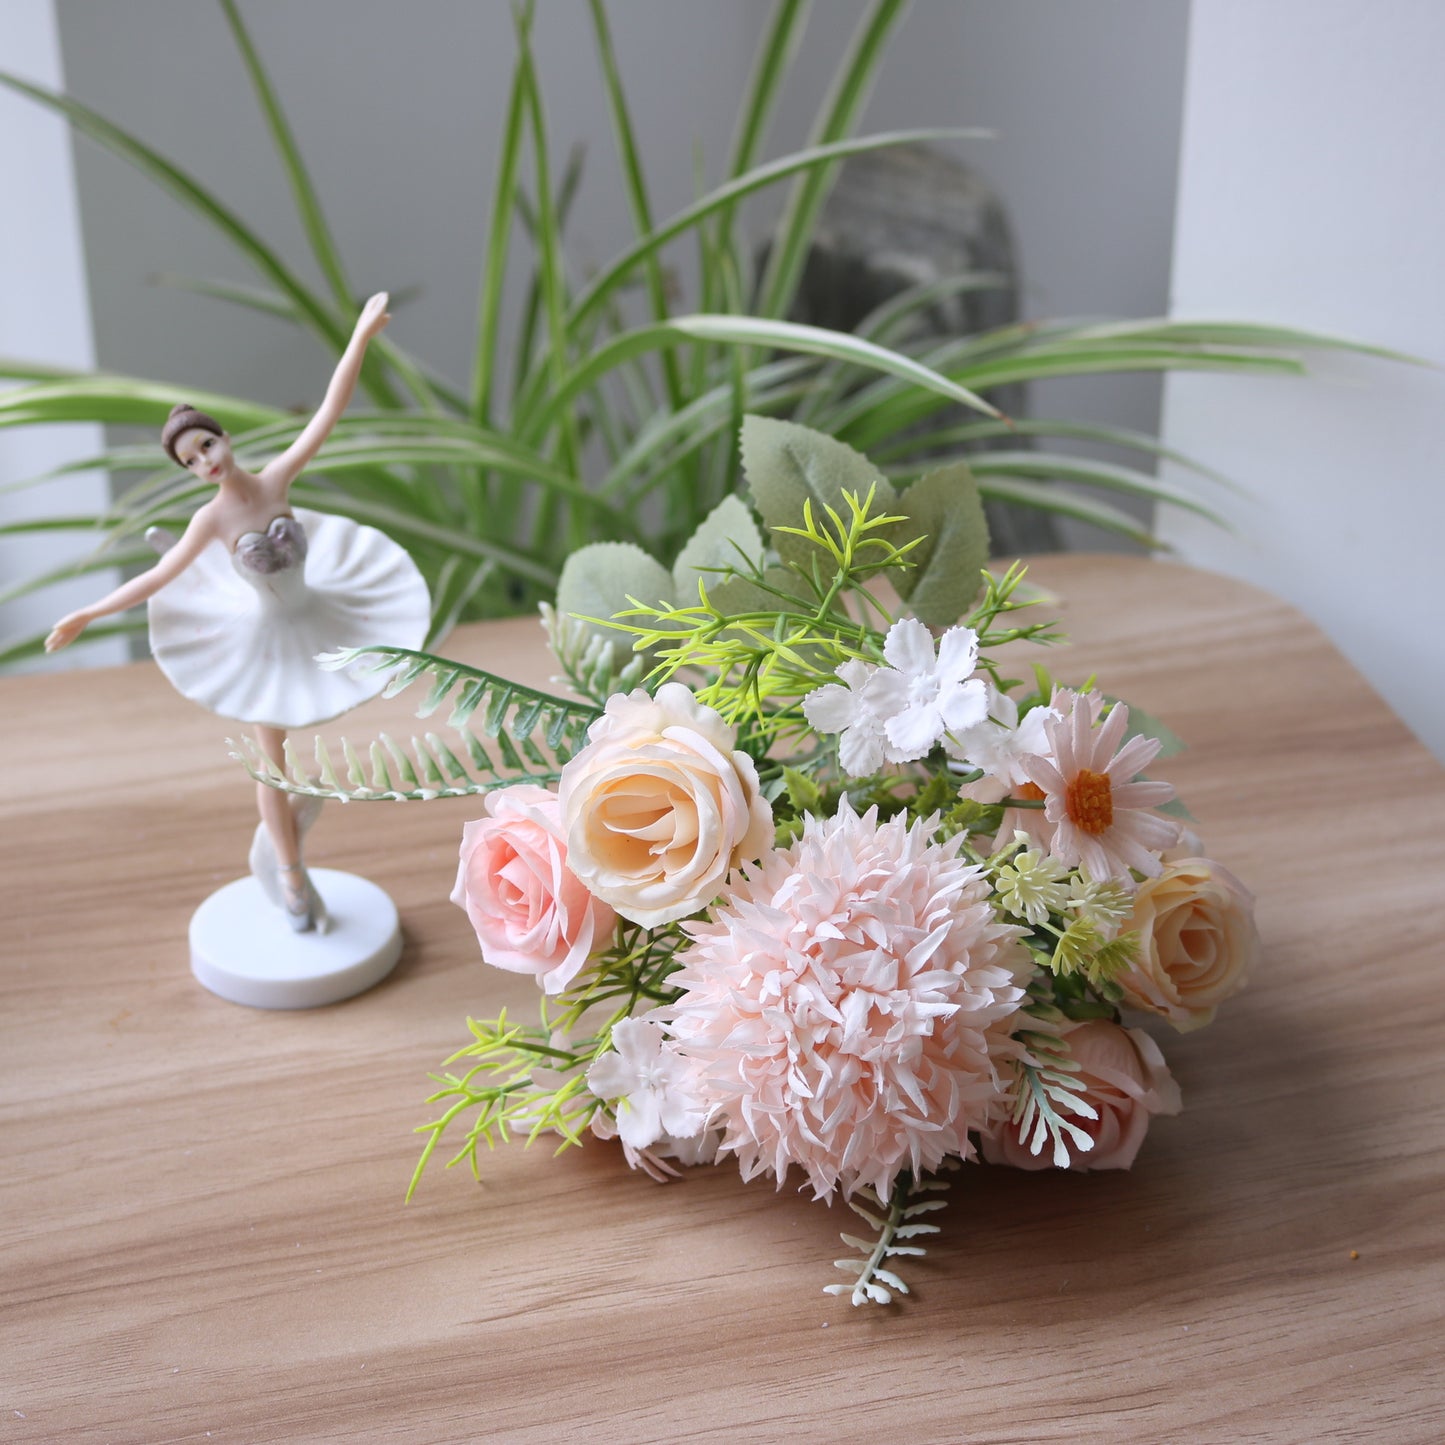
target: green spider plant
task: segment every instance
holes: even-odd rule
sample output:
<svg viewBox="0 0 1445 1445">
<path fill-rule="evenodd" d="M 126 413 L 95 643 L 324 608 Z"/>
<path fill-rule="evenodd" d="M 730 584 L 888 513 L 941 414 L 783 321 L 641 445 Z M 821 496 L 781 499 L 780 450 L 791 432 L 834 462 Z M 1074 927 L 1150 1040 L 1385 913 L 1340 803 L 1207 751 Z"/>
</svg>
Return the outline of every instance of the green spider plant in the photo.
<svg viewBox="0 0 1445 1445">
<path fill-rule="evenodd" d="M 530 39 L 531 5 L 515 10 L 516 55 L 482 268 L 473 365 L 466 386 L 453 386 L 384 335 L 372 346 L 360 383 L 364 403 L 343 419 L 293 494 L 296 502 L 379 526 L 412 551 L 433 589 L 436 637 L 460 619 L 522 609 L 553 593 L 565 555 L 588 540 L 631 539 L 665 560 L 739 481 L 734 439 L 744 412 L 793 416 L 877 456 L 892 476 L 908 477 L 965 448 L 983 495 L 1074 516 L 1147 543 L 1149 534 L 1123 510 L 1054 483 L 1076 482 L 1203 509 L 1146 470 L 1166 450 L 1146 434 L 1056 420 L 1004 418 L 979 394 L 1003 384 L 1079 373 L 1187 368 L 1298 374 L 1297 349 L 1341 343 L 1273 327 L 1152 321 L 1107 325 L 1023 324 L 939 343 L 918 340 L 917 317 L 942 296 L 1000 280 L 969 275 L 909 289 L 878 309 L 850 336 L 787 320 L 831 178 L 841 160 L 871 150 L 967 133 L 952 130 L 851 135 L 907 0 L 871 0 L 801 151 L 763 161 L 763 140 L 805 25 L 808 0 L 777 0 L 744 92 L 722 183 L 667 220 L 654 218 L 602 0 L 589 0 L 595 40 L 636 241 L 589 277 L 570 272 L 563 248 L 564 221 L 579 178 L 576 161 L 555 173 Z M 324 289 L 307 287 L 290 264 L 201 182 L 80 102 L 0 73 L 0 82 L 66 117 L 76 131 L 127 161 L 222 232 L 262 277 L 263 287 L 188 281 L 189 288 L 308 329 L 339 353 L 360 304 L 274 89 L 233 0 L 219 0 L 287 177 Z M 0 427 L 71 421 L 156 427 L 178 394 L 224 419 L 242 466 L 258 465 L 292 441 L 302 421 L 272 406 L 165 382 L 0 361 L 0 375 L 26 383 L 0 394 Z M 115 446 L 63 469 L 141 473 L 105 515 L 27 520 L 4 530 L 99 529 L 103 541 L 84 559 L 0 591 L 0 601 L 79 574 L 151 560 L 140 537 L 150 525 L 180 526 L 208 489 L 159 458 L 155 446 Z M 786 182 L 790 188 L 760 275 L 737 228 L 738 205 L 757 192 Z M 701 281 L 696 311 L 673 315 L 662 258 L 666 246 L 688 239 L 698 247 Z M 514 337 L 503 337 L 500 317 L 515 221 L 529 238 L 527 298 Z M 1100 440 L 1131 449 L 1141 466 L 1110 465 L 1016 446 L 1018 437 Z M 0 663 L 38 651 L 38 635 L 0 648 Z M 144 626 L 134 618 L 91 628 L 95 638 Z M 16 485 L 59 481 L 56 473 Z"/>
</svg>

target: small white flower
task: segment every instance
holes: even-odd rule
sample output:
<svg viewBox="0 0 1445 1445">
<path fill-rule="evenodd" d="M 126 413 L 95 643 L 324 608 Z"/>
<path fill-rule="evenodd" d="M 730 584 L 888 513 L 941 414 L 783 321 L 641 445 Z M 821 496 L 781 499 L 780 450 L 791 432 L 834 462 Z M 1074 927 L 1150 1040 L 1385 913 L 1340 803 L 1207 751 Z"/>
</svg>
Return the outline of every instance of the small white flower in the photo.
<svg viewBox="0 0 1445 1445">
<path fill-rule="evenodd" d="M 1121 925 L 1132 911 L 1134 901 L 1128 890 L 1111 881 L 1094 882 L 1085 871 L 1079 870 L 1071 877 L 1067 907 L 1097 928 L 1102 938 L 1108 941 L 1117 936 Z"/>
<path fill-rule="evenodd" d="M 679 1140 L 700 1133 L 705 1119 L 705 1110 L 688 1089 L 688 1063 L 670 1047 L 661 1026 L 645 1017 L 621 1019 L 612 1029 L 613 1050 L 595 1060 L 586 1073 L 588 1087 L 598 1098 L 621 1101 L 616 1114 L 617 1134 L 631 1149 L 644 1150 L 667 1135 Z"/>
<path fill-rule="evenodd" d="M 1050 747 L 1044 724 L 1062 715 L 1053 707 L 1035 707 L 1019 722 L 1017 703 L 1008 695 L 989 686 L 988 717 L 972 727 L 954 731 L 946 743 L 948 751 L 985 775 L 1013 787 L 1029 781 L 1020 761 L 1028 756 L 1048 756 Z"/>
<path fill-rule="evenodd" d="M 1002 906 L 1012 915 L 1025 918 L 1033 927 L 1044 923 L 1051 912 L 1061 912 L 1069 900 L 1069 889 L 1065 881 L 1068 871 L 1058 860 L 1038 851 L 1024 850 L 998 869 L 995 885 L 996 894 Z"/>
<path fill-rule="evenodd" d="M 803 700 L 803 712 L 809 723 L 820 733 L 839 734 L 839 762 L 849 776 L 861 777 L 878 771 L 886 761 L 902 761 L 899 751 L 891 746 L 885 732 L 883 720 L 869 700 L 867 688 L 880 669 L 853 658 L 835 669 L 843 684 L 827 684 L 808 694 Z"/>
<path fill-rule="evenodd" d="M 887 741 L 901 754 L 900 762 L 922 758 L 944 734 L 974 727 L 987 718 L 989 698 L 985 681 L 972 677 L 978 658 L 977 634 L 970 627 L 950 628 L 939 641 L 937 657 L 929 630 L 915 619 L 901 619 L 891 626 L 884 643 L 884 657 L 889 666 L 878 671 L 867 683 L 866 702 L 883 719 Z"/>
</svg>

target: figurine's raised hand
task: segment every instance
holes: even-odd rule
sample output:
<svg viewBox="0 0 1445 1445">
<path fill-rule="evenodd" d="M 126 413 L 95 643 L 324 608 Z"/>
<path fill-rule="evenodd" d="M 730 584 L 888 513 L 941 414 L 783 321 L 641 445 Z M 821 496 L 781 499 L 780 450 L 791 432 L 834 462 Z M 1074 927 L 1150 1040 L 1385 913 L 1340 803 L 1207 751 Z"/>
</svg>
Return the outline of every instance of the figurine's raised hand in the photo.
<svg viewBox="0 0 1445 1445">
<path fill-rule="evenodd" d="M 355 334 L 369 341 L 381 332 L 389 322 L 391 318 L 387 310 L 389 295 L 385 292 L 374 294 L 365 304 L 355 328 Z"/>
<path fill-rule="evenodd" d="M 53 653 L 69 645 L 81 634 L 92 619 L 88 613 L 82 610 L 68 615 L 55 624 L 46 638 L 44 648 L 47 653 Z"/>
</svg>

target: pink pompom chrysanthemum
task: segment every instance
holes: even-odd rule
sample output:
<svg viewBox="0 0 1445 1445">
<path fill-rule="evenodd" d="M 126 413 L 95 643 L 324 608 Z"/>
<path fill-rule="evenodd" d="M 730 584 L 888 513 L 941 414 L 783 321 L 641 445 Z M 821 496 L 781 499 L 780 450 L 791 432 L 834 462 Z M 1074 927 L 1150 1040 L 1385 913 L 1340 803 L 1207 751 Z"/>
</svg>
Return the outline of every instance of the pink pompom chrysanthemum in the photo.
<svg viewBox="0 0 1445 1445">
<path fill-rule="evenodd" d="M 909 826 L 902 815 L 879 825 L 876 807 L 859 817 L 845 798 L 833 819 L 808 818 L 801 839 L 733 876 L 728 893 L 705 921 L 683 925 L 692 940 L 670 982 L 684 993 L 659 1012 L 693 1073 L 690 1088 L 723 1133 L 721 1149 L 736 1152 L 744 1178 L 771 1171 L 781 1183 L 790 1165 L 800 1165 L 818 1198 L 868 1184 L 886 1199 L 900 1170 L 931 1171 L 946 1157 L 972 1155 L 968 1132 L 988 1127 L 1007 1106 L 999 1065 L 1014 1054 L 1010 1036 L 1023 995 L 1015 974 L 1020 929 L 997 921 L 982 871 L 959 857 L 962 839 L 931 843 L 932 819 Z"/>
</svg>

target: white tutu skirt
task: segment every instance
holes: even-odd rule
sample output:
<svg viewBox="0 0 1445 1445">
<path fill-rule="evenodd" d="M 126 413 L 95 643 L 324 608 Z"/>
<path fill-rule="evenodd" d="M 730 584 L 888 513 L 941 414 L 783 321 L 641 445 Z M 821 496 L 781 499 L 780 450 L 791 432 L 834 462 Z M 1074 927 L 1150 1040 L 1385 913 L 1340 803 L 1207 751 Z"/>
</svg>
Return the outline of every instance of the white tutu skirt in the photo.
<svg viewBox="0 0 1445 1445">
<path fill-rule="evenodd" d="M 149 600 L 150 649 L 164 674 L 181 694 L 225 718 L 287 730 L 308 727 L 333 719 L 381 692 L 384 676 L 323 670 L 313 659 L 321 652 L 372 645 L 420 648 L 429 628 L 430 602 L 425 581 L 406 552 L 381 532 L 343 517 L 296 509 L 295 519 L 277 518 L 265 533 L 247 533 L 232 552 L 214 540 L 186 570 Z"/>
</svg>

